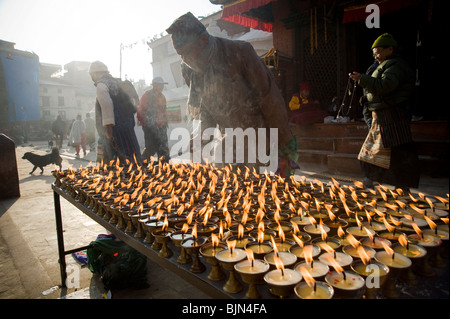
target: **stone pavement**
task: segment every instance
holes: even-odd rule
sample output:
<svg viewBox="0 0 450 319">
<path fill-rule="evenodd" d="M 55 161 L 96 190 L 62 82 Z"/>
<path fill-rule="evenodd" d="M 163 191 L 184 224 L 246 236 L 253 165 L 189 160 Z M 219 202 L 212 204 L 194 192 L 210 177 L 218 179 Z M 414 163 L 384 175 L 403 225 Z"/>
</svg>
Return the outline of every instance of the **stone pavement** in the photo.
<svg viewBox="0 0 450 319">
<path fill-rule="evenodd" d="M 20 184 L 20 198 L 0 199 L 0 299 L 55 299 L 59 298 L 72 299 L 101 299 L 106 291 L 97 275 L 93 275 L 87 268 L 81 268 L 71 256 L 66 256 L 69 277 L 73 274 L 79 274 L 79 281 L 73 283 L 71 288 L 60 288 L 60 278 L 54 210 L 51 186 L 54 180 L 51 171 L 55 168 L 51 165 L 46 167 L 42 176 L 37 170 L 33 175 L 28 174 L 32 168 L 32 164 L 22 158 L 23 153 L 30 151 L 43 155 L 49 152 L 47 143 L 33 141 L 16 148 L 16 155 Z M 148 273 L 147 277 L 150 287 L 146 289 L 113 291 L 110 297 L 120 299 L 134 298 L 163 299 L 205 299 L 209 297 L 177 276 L 148 260 Z M 98 234 L 107 233 L 107 231 L 62 198 L 61 204 L 64 232 L 65 248 L 70 249 L 86 245 L 95 240 Z M 448 177 L 434 178 L 423 176 L 419 189 L 411 191 L 447 197 L 449 190 Z M 88 165 L 90 161 L 95 161 L 96 153 L 88 153 L 86 157 L 75 158 L 73 149 L 62 148 L 63 170 L 71 165 L 75 168 Z M 299 174 L 308 178 L 329 181 L 331 176 L 325 172 L 320 172 L 320 168 L 311 166 L 303 166 Z M 359 176 L 346 176 L 341 179 L 349 181 L 360 178 Z"/>
</svg>

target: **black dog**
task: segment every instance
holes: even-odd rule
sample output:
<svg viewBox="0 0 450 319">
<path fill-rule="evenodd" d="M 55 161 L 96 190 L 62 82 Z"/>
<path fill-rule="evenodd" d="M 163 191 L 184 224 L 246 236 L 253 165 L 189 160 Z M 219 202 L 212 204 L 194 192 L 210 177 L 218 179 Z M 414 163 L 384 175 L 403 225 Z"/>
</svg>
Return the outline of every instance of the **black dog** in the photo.
<svg viewBox="0 0 450 319">
<path fill-rule="evenodd" d="M 59 154 L 59 151 L 57 147 L 53 147 L 51 153 L 46 155 L 38 155 L 31 152 L 27 152 L 23 155 L 22 159 L 25 159 L 31 162 L 34 166 L 33 170 L 29 173 L 31 174 L 39 167 L 41 170 L 41 174 L 42 176 L 44 170 L 43 167 L 53 163 L 54 164 L 58 165 L 60 170 L 62 169 L 62 159 Z"/>
</svg>

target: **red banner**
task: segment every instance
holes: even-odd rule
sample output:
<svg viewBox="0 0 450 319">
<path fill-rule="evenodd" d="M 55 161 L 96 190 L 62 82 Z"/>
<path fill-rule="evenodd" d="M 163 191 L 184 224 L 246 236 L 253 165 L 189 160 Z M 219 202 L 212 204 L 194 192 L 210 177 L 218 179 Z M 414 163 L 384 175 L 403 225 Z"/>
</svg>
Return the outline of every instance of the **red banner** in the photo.
<svg viewBox="0 0 450 319">
<path fill-rule="evenodd" d="M 222 19 L 228 21 L 255 29 L 264 30 L 262 31 L 272 32 L 272 24 L 262 21 L 256 17 L 250 16 L 245 13 L 252 9 L 258 8 L 276 0 L 238 0 L 228 5 L 224 5 L 222 13 Z"/>
</svg>

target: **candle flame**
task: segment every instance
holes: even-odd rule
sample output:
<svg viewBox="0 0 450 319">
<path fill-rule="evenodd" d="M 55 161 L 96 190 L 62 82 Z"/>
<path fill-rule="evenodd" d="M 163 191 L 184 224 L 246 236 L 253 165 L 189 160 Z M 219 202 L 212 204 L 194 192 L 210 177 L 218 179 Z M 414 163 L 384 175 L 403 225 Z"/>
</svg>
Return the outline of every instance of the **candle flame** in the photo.
<svg viewBox="0 0 450 319">
<path fill-rule="evenodd" d="M 414 210 L 420 214 L 425 214 L 426 210 L 418 208 L 417 206 L 412 203 L 408 205 Z"/>
<path fill-rule="evenodd" d="M 385 216 L 383 216 L 382 220 L 386 228 L 389 232 L 393 232 L 395 229 L 396 228 L 387 222 L 389 221 L 387 221 Z"/>
<path fill-rule="evenodd" d="M 213 233 L 211 233 L 211 240 L 213 247 L 217 247 L 219 243 L 219 239 L 217 235 Z"/>
<path fill-rule="evenodd" d="M 418 234 L 421 238 L 422 236 L 422 231 L 414 221 L 412 224 L 411 224 L 417 235 Z"/>
<path fill-rule="evenodd" d="M 348 242 L 349 242 L 351 246 L 355 248 L 359 246 L 360 246 L 360 241 L 357 240 L 352 234 L 348 234 L 346 238 Z"/>
<path fill-rule="evenodd" d="M 371 259 L 364 247 L 362 245 L 357 248 L 357 252 L 361 260 L 364 264 L 364 265 L 368 265 L 367 264 L 370 260 Z"/>
<path fill-rule="evenodd" d="M 391 256 L 394 255 L 394 250 L 384 241 L 380 241 L 380 242 L 387 254 Z"/>
<path fill-rule="evenodd" d="M 273 247 L 273 249 L 275 253 L 275 255 L 278 255 L 278 248 L 276 244 L 275 240 L 273 236 L 269 236 L 271 237 L 271 243 Z"/>
<path fill-rule="evenodd" d="M 246 248 L 245 251 L 246 255 L 248 260 L 250 261 L 254 260 L 254 255 L 253 250 L 252 250 L 248 248 Z"/>
<path fill-rule="evenodd" d="M 198 238 L 197 237 L 197 224 L 194 224 L 193 228 L 192 226 L 192 230 L 191 234 L 194 239 Z"/>
<path fill-rule="evenodd" d="M 354 181 L 353 184 L 357 187 L 363 189 L 364 189 L 364 184 L 362 182 L 358 181 Z"/>
<path fill-rule="evenodd" d="M 424 217 L 428 224 L 430 228 L 434 230 L 437 226 L 436 223 L 433 222 L 428 216 L 424 215 Z"/>
<path fill-rule="evenodd" d="M 242 224 L 238 224 L 238 238 L 241 239 L 244 237 L 244 226 Z"/>
<path fill-rule="evenodd" d="M 314 287 L 315 281 L 314 277 L 312 276 L 310 272 L 306 267 L 300 265 L 299 270 L 302 275 L 302 277 L 305 281 L 309 287 Z"/>
<path fill-rule="evenodd" d="M 323 243 L 319 246 L 327 252 L 330 253 L 334 253 L 335 251 L 331 246 L 326 243 Z"/>
<path fill-rule="evenodd" d="M 303 252 L 305 261 L 310 265 L 313 260 L 313 245 L 307 245 L 303 247 Z"/>
<path fill-rule="evenodd" d="M 181 230 L 185 235 L 189 229 L 189 225 L 186 223 L 184 223 L 181 229 Z"/>
<path fill-rule="evenodd" d="M 228 240 L 227 243 L 228 249 L 231 251 L 236 247 L 237 241 L 238 240 Z"/>
<path fill-rule="evenodd" d="M 257 239 L 258 243 L 263 243 L 264 239 L 264 231 L 262 230 L 258 230 L 258 234 L 257 237 L 258 237 Z"/>
<path fill-rule="evenodd" d="M 398 242 L 404 247 L 408 247 L 408 240 L 405 235 L 401 234 L 398 238 Z"/>
<path fill-rule="evenodd" d="M 304 247 L 304 243 L 303 242 L 297 235 L 294 234 L 292 235 L 295 241 L 299 246 L 300 247 L 304 248 L 302 247 Z"/>
<path fill-rule="evenodd" d="M 331 254 L 327 254 L 329 255 L 325 255 L 324 257 L 333 268 L 340 274 L 344 271 L 343 267 L 335 260 Z"/>
<path fill-rule="evenodd" d="M 277 255 L 274 256 L 274 261 L 275 265 L 278 270 L 282 270 L 283 272 L 284 268 L 284 264 L 281 258 Z"/>
<path fill-rule="evenodd" d="M 343 226 L 339 226 L 337 232 L 338 235 L 341 239 L 344 235 L 345 237 L 345 232 L 342 227 Z"/>
<path fill-rule="evenodd" d="M 168 228 L 168 219 L 166 214 L 162 227 L 162 229 L 163 231 Z"/>
</svg>

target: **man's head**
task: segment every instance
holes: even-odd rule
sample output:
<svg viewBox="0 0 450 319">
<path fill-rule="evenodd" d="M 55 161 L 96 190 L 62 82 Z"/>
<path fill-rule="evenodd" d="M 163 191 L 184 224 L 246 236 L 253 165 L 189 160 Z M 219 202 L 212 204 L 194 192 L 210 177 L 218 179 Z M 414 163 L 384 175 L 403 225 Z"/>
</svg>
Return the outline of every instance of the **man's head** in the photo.
<svg viewBox="0 0 450 319">
<path fill-rule="evenodd" d="M 375 59 L 380 63 L 384 61 L 394 53 L 394 51 L 398 46 L 397 42 L 392 35 L 388 33 L 384 33 L 375 40 L 372 46 L 372 52 Z"/>
<path fill-rule="evenodd" d="M 161 77 L 155 77 L 152 81 L 153 88 L 160 92 L 162 92 L 163 89 L 165 84 L 167 84 L 167 82 L 164 82 L 163 78 Z"/>
<path fill-rule="evenodd" d="M 301 82 L 299 85 L 299 91 L 302 97 L 307 98 L 309 97 L 310 91 L 310 84 L 307 82 Z"/>
<path fill-rule="evenodd" d="M 209 42 L 209 35 L 204 25 L 190 12 L 188 12 L 174 21 L 170 27 L 166 30 L 171 36 L 172 43 L 175 49 L 185 63 L 190 65 L 197 59 L 199 55 L 208 44 Z"/>
<path fill-rule="evenodd" d="M 96 82 L 103 74 L 108 73 L 109 73 L 109 71 L 107 67 L 103 62 L 99 61 L 95 61 L 93 62 L 92 62 L 89 69 L 89 73 L 93 81 Z"/>
</svg>

